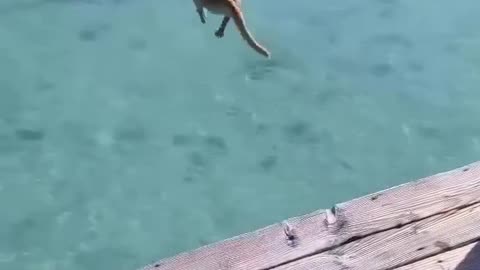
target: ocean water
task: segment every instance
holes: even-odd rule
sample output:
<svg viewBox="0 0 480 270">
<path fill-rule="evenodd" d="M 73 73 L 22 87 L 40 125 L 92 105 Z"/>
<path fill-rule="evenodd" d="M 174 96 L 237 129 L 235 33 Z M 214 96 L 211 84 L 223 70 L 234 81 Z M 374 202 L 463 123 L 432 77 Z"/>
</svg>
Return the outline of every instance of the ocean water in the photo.
<svg viewBox="0 0 480 270">
<path fill-rule="evenodd" d="M 205 25 L 201 25 L 191 0 L 1 0 L 0 5 L 0 269 L 11 270 L 133 270 L 155 260 L 258 228 L 421 177 L 451 169 L 480 159 L 480 2 L 476 0 L 451 1 L 443 0 L 295 0 L 244 0 L 243 7 L 248 25 L 258 40 L 272 52 L 272 60 L 265 60 L 248 48 L 231 24 L 222 40 L 213 35 L 222 18 L 209 14 Z"/>
</svg>

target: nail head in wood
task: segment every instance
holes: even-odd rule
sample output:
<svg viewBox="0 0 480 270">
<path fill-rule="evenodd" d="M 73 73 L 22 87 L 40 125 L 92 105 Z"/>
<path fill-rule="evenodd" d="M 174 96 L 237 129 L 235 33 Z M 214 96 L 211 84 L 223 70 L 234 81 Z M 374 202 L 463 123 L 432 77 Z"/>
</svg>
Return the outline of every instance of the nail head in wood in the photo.
<svg viewBox="0 0 480 270">
<path fill-rule="evenodd" d="M 326 217 L 327 225 L 332 225 L 336 223 L 337 222 L 336 211 L 335 206 L 330 209 L 326 209 Z"/>
<path fill-rule="evenodd" d="M 287 244 L 288 245 L 291 247 L 292 247 L 296 246 L 297 242 L 296 244 L 297 237 L 292 227 L 286 222 L 283 223 L 283 228 L 285 236 L 286 236 Z"/>
</svg>

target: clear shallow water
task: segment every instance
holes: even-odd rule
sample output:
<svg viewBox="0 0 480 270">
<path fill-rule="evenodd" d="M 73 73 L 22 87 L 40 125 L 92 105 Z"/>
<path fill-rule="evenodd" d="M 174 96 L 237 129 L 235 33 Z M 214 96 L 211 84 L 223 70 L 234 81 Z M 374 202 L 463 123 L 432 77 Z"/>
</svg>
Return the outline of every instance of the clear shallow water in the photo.
<svg viewBox="0 0 480 270">
<path fill-rule="evenodd" d="M 450 169 L 480 159 L 480 100 L 480 67 L 480 3 L 475 0 L 464 0 L 461 5 L 444 0 L 330 1 L 244 1 L 247 22 L 257 38 L 271 50 L 273 59 L 267 62 L 251 52 L 230 25 L 223 40 L 218 40 L 212 35 L 222 18 L 209 15 L 207 25 L 201 25 L 190 1 L 164 0 L 113 1 L 3 0 L 0 8 L 0 269 L 73 269 L 135 269 L 154 260 L 321 208 L 423 176 Z"/>
</svg>

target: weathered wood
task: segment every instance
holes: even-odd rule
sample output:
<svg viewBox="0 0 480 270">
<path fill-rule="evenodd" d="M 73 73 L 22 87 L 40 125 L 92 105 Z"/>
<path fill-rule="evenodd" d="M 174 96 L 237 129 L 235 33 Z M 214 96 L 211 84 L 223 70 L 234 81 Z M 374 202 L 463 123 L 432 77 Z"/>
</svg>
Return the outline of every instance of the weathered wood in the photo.
<svg viewBox="0 0 480 270">
<path fill-rule="evenodd" d="M 396 228 L 375 234 L 349 243 L 329 251 L 300 260 L 275 268 L 275 270 L 310 270 L 314 269 L 331 270 L 341 270 L 345 269 L 354 270 L 379 270 L 394 269 L 436 254 L 466 243 L 480 239 L 480 202 L 475 205 L 458 210 L 454 210 Z"/>
<path fill-rule="evenodd" d="M 289 226 L 291 236 L 289 240 L 285 232 L 285 225 L 280 223 L 249 233 L 245 234 L 189 252 L 157 262 L 143 268 L 147 270 L 168 270 L 217 269 L 242 270 L 267 269 L 334 248 L 352 239 L 361 237 L 400 226 L 466 205 L 480 202 L 480 161 L 464 167 L 425 178 L 337 205 L 332 211 L 318 211 L 304 216 L 291 218 L 286 222 Z"/>
<path fill-rule="evenodd" d="M 396 270 L 428 270 L 432 269 L 447 270 L 480 270 L 480 242 L 476 242 L 444 253 L 441 253 L 435 256 L 429 257 L 423 260 L 395 269 Z"/>
</svg>

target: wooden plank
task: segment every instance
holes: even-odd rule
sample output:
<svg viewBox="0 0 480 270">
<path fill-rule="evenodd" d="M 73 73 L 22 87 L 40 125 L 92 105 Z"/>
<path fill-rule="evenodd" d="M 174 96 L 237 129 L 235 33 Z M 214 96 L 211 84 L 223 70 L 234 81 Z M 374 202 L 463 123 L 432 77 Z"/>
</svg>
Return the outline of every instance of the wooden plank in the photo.
<svg viewBox="0 0 480 270">
<path fill-rule="evenodd" d="M 480 161 L 458 169 L 428 177 L 393 188 L 356 199 L 333 207 L 333 211 L 320 210 L 307 215 L 292 218 L 286 221 L 290 229 L 286 230 L 286 225 L 282 223 L 275 224 L 262 229 L 207 246 L 153 263 L 143 268 L 145 270 L 170 270 L 215 269 L 242 270 L 266 269 L 333 248 L 353 238 L 360 237 L 399 226 L 465 205 L 480 202 Z M 286 231 L 291 232 L 290 237 L 286 236 Z"/>
<path fill-rule="evenodd" d="M 480 242 L 475 242 L 468 245 L 443 253 L 430 257 L 412 264 L 407 265 L 394 270 L 428 270 L 432 269 L 447 270 L 480 270 Z"/>
<path fill-rule="evenodd" d="M 289 263 L 274 269 L 279 270 L 310 270 L 314 269 L 331 270 L 341 270 L 345 269 L 354 270 L 379 270 L 394 269 L 440 253 L 457 246 L 480 239 L 480 202 L 475 205 L 458 210 L 454 210 L 396 228 L 368 236 L 341 246 L 332 250 Z"/>
</svg>

